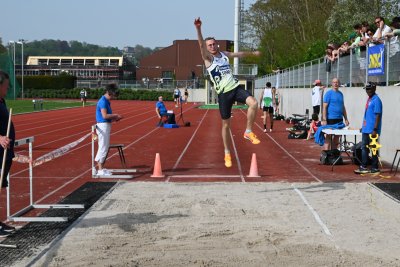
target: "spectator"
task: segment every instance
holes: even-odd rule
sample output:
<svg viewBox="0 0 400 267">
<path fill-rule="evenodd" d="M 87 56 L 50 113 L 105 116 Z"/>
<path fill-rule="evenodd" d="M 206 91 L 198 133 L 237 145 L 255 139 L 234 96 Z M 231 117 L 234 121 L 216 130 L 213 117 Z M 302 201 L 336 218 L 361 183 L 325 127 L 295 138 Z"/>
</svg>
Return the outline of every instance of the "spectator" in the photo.
<svg viewBox="0 0 400 267">
<path fill-rule="evenodd" d="M 343 122 L 344 117 L 346 127 L 349 125 L 349 121 L 348 121 L 346 109 L 344 104 L 344 100 L 343 93 L 339 89 L 340 82 L 338 78 L 332 78 L 332 88 L 324 94 L 323 102 L 322 117 L 322 121 L 321 125 L 335 125 Z M 331 148 L 329 142 L 325 142 L 324 146 L 324 150 L 334 149 L 337 148 L 338 143 L 339 139 L 339 136 L 334 136 Z"/>
<path fill-rule="evenodd" d="M 163 101 L 163 97 L 161 96 L 158 97 L 158 101 L 156 104 L 156 112 L 159 119 L 158 127 L 159 125 L 159 127 L 163 126 L 164 123 L 175 124 L 175 114 L 172 112 L 168 112 L 168 111 Z"/>
<path fill-rule="evenodd" d="M 112 113 L 111 104 L 111 100 L 117 98 L 119 94 L 118 87 L 114 84 L 108 84 L 106 87 L 106 91 L 104 95 L 100 98 L 97 104 L 96 111 L 96 122 L 97 120 L 96 128 L 98 139 L 98 150 L 95 159 L 97 163 L 98 167 L 97 175 L 113 175 L 109 170 L 103 168 L 104 162 L 105 162 L 110 143 L 111 125 L 112 122 L 121 120 L 122 116 L 116 113 Z"/>
<path fill-rule="evenodd" d="M 281 68 L 278 66 L 276 70 L 273 70 L 273 71 L 276 75 L 276 79 L 275 88 L 280 88 L 280 76 L 282 72 Z"/>
<path fill-rule="evenodd" d="M 277 117 L 279 114 L 279 110 L 280 98 L 280 94 L 277 88 L 273 87 L 271 88 L 275 91 L 274 106 L 275 109 L 274 112 Z"/>
<path fill-rule="evenodd" d="M 389 26 L 385 25 L 384 19 L 381 17 L 376 17 L 374 22 L 377 27 L 377 29 L 373 36 L 373 44 L 380 44 L 384 43 L 383 37 L 384 38 L 386 34 L 392 32 L 391 28 Z"/>
<path fill-rule="evenodd" d="M 395 17 L 392 21 L 390 25 L 392 32 L 386 34 L 385 36 L 386 38 L 390 38 L 395 36 L 399 36 L 400 34 L 400 17 Z"/>
<path fill-rule="evenodd" d="M 379 174 L 380 172 L 378 164 L 379 162 L 379 152 L 372 153 L 371 170 L 367 170 L 367 165 L 369 154 L 369 150 L 368 145 L 372 142 L 371 137 L 376 138 L 381 132 L 382 112 L 383 108 L 381 99 L 379 97 L 376 93 L 376 85 L 370 82 L 368 82 L 364 88 L 368 96 L 361 130 L 362 134 L 362 158 L 360 168 L 354 171 L 354 172 L 358 174 L 363 174 L 368 173 Z"/>
<path fill-rule="evenodd" d="M 6 105 L 5 98 L 6 97 L 9 85 L 9 76 L 5 71 L 0 70 L 0 165 L 3 161 L 4 149 L 7 149 L 5 163 L 2 180 L 1 187 L 4 188 L 8 187 L 8 183 L 7 178 L 12 164 L 12 160 L 14 157 L 14 148 L 15 134 L 15 130 L 12 120 L 10 123 L 10 129 L 8 138 L 7 136 L 7 132 L 9 117 L 9 112 Z M 5 237 L 9 235 L 15 231 L 15 228 L 0 221 L 0 237 Z"/>
<path fill-rule="evenodd" d="M 310 129 L 308 130 L 308 134 L 306 140 L 310 140 L 312 135 L 317 131 L 319 126 L 321 126 L 321 122 L 319 120 L 318 114 L 314 113 L 312 115 L 312 120 L 310 125 Z"/>
<path fill-rule="evenodd" d="M 185 88 L 184 93 L 184 101 L 186 105 L 187 103 L 188 97 L 189 95 L 188 90 L 189 89 Z"/>
<path fill-rule="evenodd" d="M 313 114 L 317 114 L 319 117 L 321 105 L 324 87 L 325 86 L 322 86 L 321 82 L 318 78 L 318 80 L 315 80 L 313 89 L 312 90 L 312 98 Z"/>
<path fill-rule="evenodd" d="M 332 52 L 333 50 L 333 48 L 329 46 L 326 50 L 325 49 L 326 54 L 324 58 L 324 60 L 326 68 L 326 72 L 330 72 L 331 70 L 332 62 L 336 61 L 335 60 L 335 58 Z"/>
<path fill-rule="evenodd" d="M 364 47 L 369 43 L 370 39 L 373 35 L 373 31 L 371 30 L 369 25 L 368 22 L 365 21 L 361 23 L 361 29 L 360 33 L 361 35 L 361 40 L 358 45 L 362 47 Z"/>
</svg>

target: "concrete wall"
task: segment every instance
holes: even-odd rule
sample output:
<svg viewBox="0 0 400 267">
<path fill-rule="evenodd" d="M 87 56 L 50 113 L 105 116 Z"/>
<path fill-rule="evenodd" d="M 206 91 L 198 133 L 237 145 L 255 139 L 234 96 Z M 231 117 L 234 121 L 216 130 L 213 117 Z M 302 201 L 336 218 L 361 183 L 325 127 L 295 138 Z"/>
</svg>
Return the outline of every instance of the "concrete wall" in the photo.
<svg viewBox="0 0 400 267">
<path fill-rule="evenodd" d="M 198 88 L 200 89 L 188 89 L 189 96 L 188 98 L 188 102 L 201 102 L 205 103 L 206 101 L 206 89 L 202 88 Z M 182 92 L 183 95 L 183 90 L 181 90 Z"/>
<path fill-rule="evenodd" d="M 377 93 L 381 99 L 383 104 L 383 110 L 382 131 L 380 141 L 382 147 L 380 150 L 381 156 L 381 160 L 392 163 L 396 149 L 400 149 L 400 87 L 392 86 L 387 87 L 377 87 Z M 297 113 L 300 114 L 305 114 L 306 109 L 310 109 L 310 118 L 312 113 L 311 96 L 311 89 L 307 88 L 307 89 L 302 88 L 298 89 L 291 88 L 289 89 L 282 88 L 278 90 L 281 95 L 280 113 L 287 117 Z M 348 115 L 350 127 L 355 128 L 361 128 L 362 120 L 364 114 L 365 106 L 368 97 L 365 91 L 360 87 L 355 87 L 349 88 L 345 87 L 340 89 L 344 95 L 345 105 Z M 255 89 L 255 97 L 258 99 L 262 91 L 261 89 Z M 361 141 L 360 136 L 356 141 Z"/>
</svg>

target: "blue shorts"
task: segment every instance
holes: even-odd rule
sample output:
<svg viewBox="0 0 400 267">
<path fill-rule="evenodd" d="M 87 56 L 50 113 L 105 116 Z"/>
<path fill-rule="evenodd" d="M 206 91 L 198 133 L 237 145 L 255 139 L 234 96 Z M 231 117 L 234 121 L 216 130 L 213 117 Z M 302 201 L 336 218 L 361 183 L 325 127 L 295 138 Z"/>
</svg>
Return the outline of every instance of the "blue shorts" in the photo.
<svg viewBox="0 0 400 267">
<path fill-rule="evenodd" d="M 231 117 L 231 113 L 232 107 L 234 102 L 246 103 L 246 99 L 250 96 L 252 96 L 250 92 L 244 89 L 244 85 L 239 85 L 234 89 L 228 92 L 219 94 L 218 97 L 219 108 L 221 117 L 224 120 L 228 119 Z"/>
</svg>

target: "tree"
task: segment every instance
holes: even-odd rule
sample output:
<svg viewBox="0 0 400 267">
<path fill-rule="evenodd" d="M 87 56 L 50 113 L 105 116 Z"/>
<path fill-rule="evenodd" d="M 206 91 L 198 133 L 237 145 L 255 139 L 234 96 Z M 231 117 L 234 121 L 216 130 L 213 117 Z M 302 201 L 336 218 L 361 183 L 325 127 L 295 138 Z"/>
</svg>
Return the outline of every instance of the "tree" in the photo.
<svg viewBox="0 0 400 267">
<path fill-rule="evenodd" d="M 253 39 L 252 43 L 258 44 L 259 48 L 263 53 L 261 68 L 261 72 L 268 72 L 277 67 L 288 67 L 310 59 L 309 55 L 317 55 L 321 56 L 324 52 L 324 47 L 320 45 L 327 40 L 328 36 L 325 26 L 326 19 L 329 17 L 330 11 L 336 2 L 336 0 L 327 0 L 323 1 L 315 0 L 302 0 L 304 1 L 292 0 L 283 1 L 277 0 L 259 0 L 252 5 L 245 15 L 245 24 L 244 29 L 246 38 Z"/>
<path fill-rule="evenodd" d="M 7 52 L 6 46 L 5 48 L 2 43 L 2 39 L 0 36 L 0 54 L 5 53 Z"/>
<path fill-rule="evenodd" d="M 400 13 L 400 5 L 398 0 L 386 0 L 382 1 L 374 0 L 344 0 L 337 3 L 332 10 L 332 12 L 326 24 L 327 30 L 329 33 L 329 42 L 337 43 L 341 43 L 346 39 L 349 34 L 353 32 L 353 27 L 356 23 L 360 23 L 365 21 L 373 24 L 374 18 L 377 16 L 381 16 L 388 20 Z"/>
</svg>

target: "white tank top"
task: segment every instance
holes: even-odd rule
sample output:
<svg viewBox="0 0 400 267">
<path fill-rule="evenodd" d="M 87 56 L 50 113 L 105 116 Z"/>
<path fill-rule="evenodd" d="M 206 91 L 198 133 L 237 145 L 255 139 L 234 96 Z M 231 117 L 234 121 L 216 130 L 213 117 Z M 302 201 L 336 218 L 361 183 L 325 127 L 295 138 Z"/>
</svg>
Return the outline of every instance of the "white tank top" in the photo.
<svg viewBox="0 0 400 267">
<path fill-rule="evenodd" d="M 262 102 L 262 106 L 268 107 L 272 107 L 273 106 L 272 99 L 272 88 L 265 88 L 263 94 Z"/>
<path fill-rule="evenodd" d="M 225 93 L 230 91 L 237 87 L 239 83 L 233 75 L 229 62 L 229 58 L 221 52 L 219 52 L 222 57 L 217 57 L 213 56 L 213 60 L 211 65 L 207 69 L 208 73 L 210 74 L 210 78 L 214 85 L 215 90 L 219 94 L 223 92 Z"/>
</svg>

